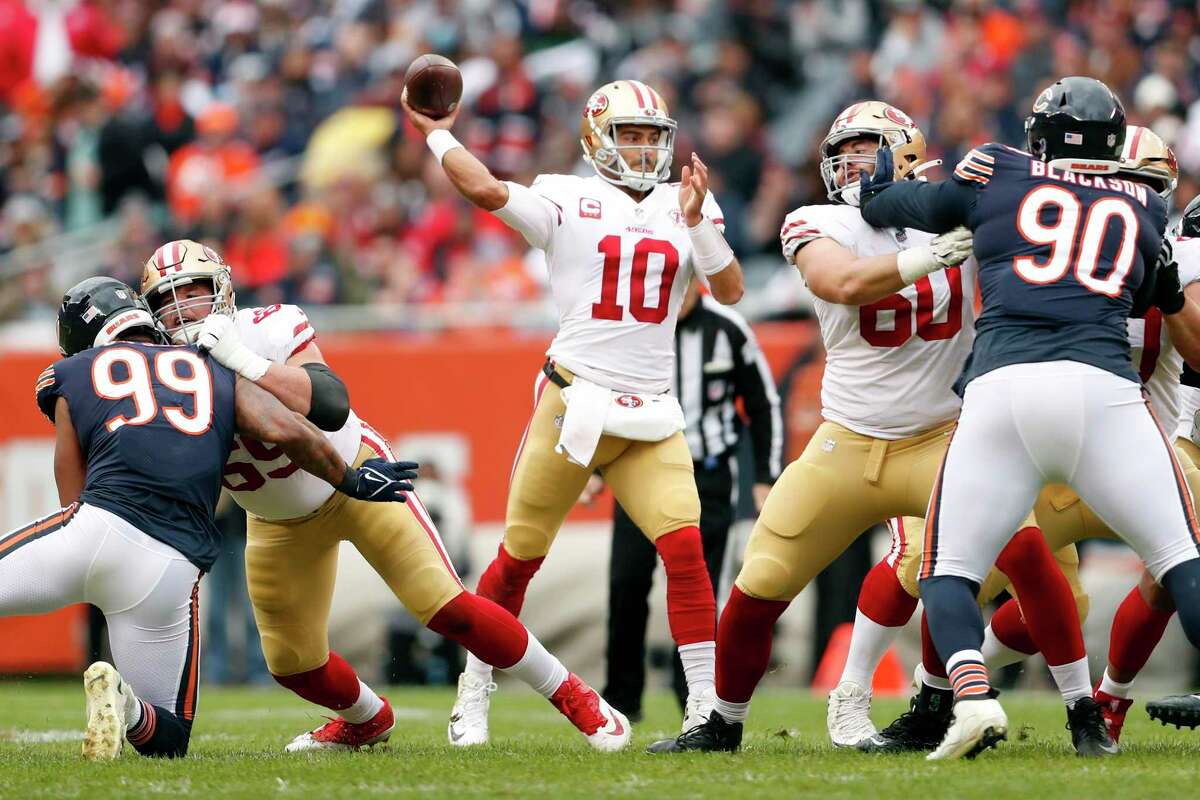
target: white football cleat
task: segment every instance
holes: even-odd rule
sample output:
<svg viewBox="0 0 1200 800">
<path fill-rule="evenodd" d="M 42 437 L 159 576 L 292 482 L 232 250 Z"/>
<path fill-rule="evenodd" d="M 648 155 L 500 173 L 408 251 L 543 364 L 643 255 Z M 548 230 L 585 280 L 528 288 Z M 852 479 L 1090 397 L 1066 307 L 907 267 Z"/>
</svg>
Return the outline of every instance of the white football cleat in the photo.
<svg viewBox="0 0 1200 800">
<path fill-rule="evenodd" d="M 705 723 L 714 708 L 716 698 L 714 686 L 709 688 L 697 694 L 689 694 L 685 706 L 685 711 L 681 731 L 684 734 L 693 728 Z"/>
<path fill-rule="evenodd" d="M 84 673 L 84 688 L 86 700 L 87 725 L 82 746 L 82 757 L 91 760 L 104 760 L 116 758 L 121 753 L 126 735 L 126 706 L 131 702 L 132 694 L 115 668 L 106 662 L 95 662 Z"/>
<path fill-rule="evenodd" d="M 927 756 L 927 760 L 955 759 L 965 757 L 970 758 L 1006 739 L 1008 723 L 1006 715 L 999 702 L 994 697 L 977 700 L 961 700 L 954 703 L 953 718 L 950 727 L 938 748 Z"/>
<path fill-rule="evenodd" d="M 464 671 L 459 677 L 457 698 L 447 728 L 448 740 L 453 746 L 466 747 L 487 744 L 489 740 L 488 716 L 490 705 L 490 695 L 498 689 L 494 682 L 482 680 Z"/>
<path fill-rule="evenodd" d="M 852 747 L 876 734 L 877 730 L 869 717 L 872 695 L 871 690 L 849 681 L 843 681 L 828 695 L 827 716 L 827 730 L 832 744 L 836 747 Z"/>
<path fill-rule="evenodd" d="M 573 673 L 568 673 L 568 677 L 549 700 L 582 733 L 593 748 L 602 752 L 617 752 L 625 748 L 631 740 L 632 730 L 628 719 L 604 700 L 599 693 Z"/>
</svg>

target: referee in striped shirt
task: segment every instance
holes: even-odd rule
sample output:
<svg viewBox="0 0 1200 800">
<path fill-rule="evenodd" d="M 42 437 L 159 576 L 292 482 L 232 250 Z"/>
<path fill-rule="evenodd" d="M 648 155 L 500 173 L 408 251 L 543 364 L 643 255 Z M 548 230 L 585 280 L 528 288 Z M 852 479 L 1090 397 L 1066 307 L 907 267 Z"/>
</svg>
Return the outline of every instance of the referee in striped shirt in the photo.
<svg viewBox="0 0 1200 800">
<path fill-rule="evenodd" d="M 737 451 L 742 436 L 748 431 L 753 445 L 754 467 L 753 499 L 756 511 L 761 509 L 771 486 L 781 472 L 783 436 L 780 401 L 771 372 L 748 323 L 734 311 L 701 294 L 698 281 L 693 281 L 682 302 L 676 334 L 675 393 L 680 400 L 686 423 L 685 434 L 694 462 L 695 478 L 701 502 L 700 526 L 709 575 L 717 592 L 729 530 L 733 522 L 738 501 Z M 654 545 L 643 535 L 619 504 L 615 504 L 611 557 L 607 638 L 607 685 L 603 693 L 606 700 L 632 718 L 640 716 L 645 677 L 645 642 L 649 593 L 658 560 Z M 676 653 L 673 685 L 681 707 L 687 699 L 682 667 Z M 594 476 L 584 499 L 589 501 L 603 484 Z M 737 411 L 740 398 L 746 419 Z"/>
</svg>

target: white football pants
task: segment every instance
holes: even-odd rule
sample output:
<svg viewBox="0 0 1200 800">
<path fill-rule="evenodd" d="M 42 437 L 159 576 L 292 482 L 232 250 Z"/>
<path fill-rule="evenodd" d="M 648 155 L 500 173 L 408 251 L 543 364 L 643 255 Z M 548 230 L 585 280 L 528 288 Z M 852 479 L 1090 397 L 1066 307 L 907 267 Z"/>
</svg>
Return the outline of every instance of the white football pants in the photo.
<svg viewBox="0 0 1200 800">
<path fill-rule="evenodd" d="M 0 616 L 41 614 L 80 602 L 95 604 L 105 615 L 115 665 L 140 699 L 191 720 L 198 700 L 197 669 L 200 652 L 197 593 L 201 572 L 175 549 L 155 539 L 110 512 L 93 506 L 75 504 L 61 511 L 0 536 Z"/>
<path fill-rule="evenodd" d="M 1069 360 L 1006 366 L 974 379 L 967 387 L 960 418 L 951 440 L 929 505 L 921 578 L 953 574 L 979 583 L 1029 511 L 1044 483 L 1067 482 L 1102 520 L 1137 552 L 1157 581 L 1177 564 L 1200 556 L 1200 536 L 1189 491 L 1170 442 L 1138 384 L 1093 366 Z M 1178 421 L 1166 420 L 1172 432 Z"/>
</svg>

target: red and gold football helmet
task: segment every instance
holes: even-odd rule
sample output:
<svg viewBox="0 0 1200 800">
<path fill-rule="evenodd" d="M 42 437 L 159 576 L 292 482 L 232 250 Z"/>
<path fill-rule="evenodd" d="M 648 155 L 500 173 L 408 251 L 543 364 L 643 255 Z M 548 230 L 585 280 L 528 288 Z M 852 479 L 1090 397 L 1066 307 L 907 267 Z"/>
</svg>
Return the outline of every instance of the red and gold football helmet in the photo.
<svg viewBox="0 0 1200 800">
<path fill-rule="evenodd" d="M 1158 135 L 1148 128 L 1131 125 L 1126 128 L 1126 135 L 1121 159 L 1119 172 L 1130 176 L 1150 186 L 1165 200 L 1172 195 L 1178 183 L 1179 170 L 1175 154 Z"/>
<path fill-rule="evenodd" d="M 176 344 L 189 344 L 195 340 L 202 321 L 188 321 L 183 312 L 189 309 L 208 306 L 210 313 L 233 315 L 236 309 L 230 268 L 213 249 L 192 240 L 174 240 L 160 246 L 145 264 L 139 291 L 154 312 L 155 319 L 162 324 L 167 333 Z M 198 281 L 207 282 L 212 288 L 211 293 L 181 300 L 176 292 L 177 288 Z"/>
<path fill-rule="evenodd" d="M 834 202 L 858 206 L 858 180 L 846 180 L 847 167 L 853 164 L 874 167 L 876 156 L 850 153 L 839 154 L 836 149 L 847 140 L 863 137 L 875 138 L 892 149 L 896 180 L 917 176 L 920 166 L 927 163 L 925 137 L 913 120 L 900 110 L 882 101 L 864 101 L 849 106 L 838 115 L 819 147 L 820 171 L 829 199 Z"/>
<path fill-rule="evenodd" d="M 666 103 L 658 92 L 640 81 L 620 80 L 603 85 L 591 95 L 584 110 L 581 125 L 581 144 L 585 159 L 603 180 L 639 191 L 648 191 L 669 177 L 677 122 L 670 117 Z M 652 145 L 622 146 L 618 143 L 617 128 L 623 125 L 654 126 L 662 129 L 657 143 Z M 652 166 L 647 156 L 652 152 L 654 156 Z"/>
</svg>

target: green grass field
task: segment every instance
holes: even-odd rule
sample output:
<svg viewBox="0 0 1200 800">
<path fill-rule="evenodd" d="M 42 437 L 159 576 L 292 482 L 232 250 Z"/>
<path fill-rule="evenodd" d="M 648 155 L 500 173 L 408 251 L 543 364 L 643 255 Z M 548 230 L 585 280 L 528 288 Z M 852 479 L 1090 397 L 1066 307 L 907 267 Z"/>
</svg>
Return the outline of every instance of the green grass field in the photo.
<svg viewBox="0 0 1200 800">
<path fill-rule="evenodd" d="M 219 798 L 346 797 L 580 798 L 615 797 L 678 798 L 716 797 L 795 798 L 803 796 L 931 799 L 973 797 L 1022 799 L 1166 797 L 1195 790 L 1200 773 L 1200 731 L 1167 729 L 1149 721 L 1140 705 L 1134 707 L 1124 736 L 1126 752 L 1103 762 L 1078 760 L 1071 752 L 1062 707 L 1049 695 L 1009 694 L 1003 697 L 1010 719 L 1012 740 L 975 761 L 928 765 L 921 756 L 871 756 L 832 750 L 824 735 L 824 701 L 802 692 L 764 692 L 756 698 L 743 752 L 733 755 L 647 756 L 642 747 L 679 723 L 668 695 L 650 697 L 647 719 L 636 729 L 634 747 L 618 755 L 599 755 L 546 703 L 523 687 L 505 688 L 493 698 L 492 745 L 463 752 L 445 743 L 445 719 L 453 699 L 450 690 L 396 689 L 388 694 L 397 710 L 398 727 L 389 744 L 364 753 L 285 756 L 281 748 L 293 735 L 321 722 L 316 710 L 281 690 L 205 689 L 188 759 L 166 762 L 140 758 L 129 748 L 115 763 L 85 764 L 79 755 L 84 700 L 77 683 L 4 681 L 0 685 L 0 798 L 109 798 L 171 796 Z M 884 723 L 904 707 L 900 700 L 877 701 L 875 721 Z"/>
</svg>

